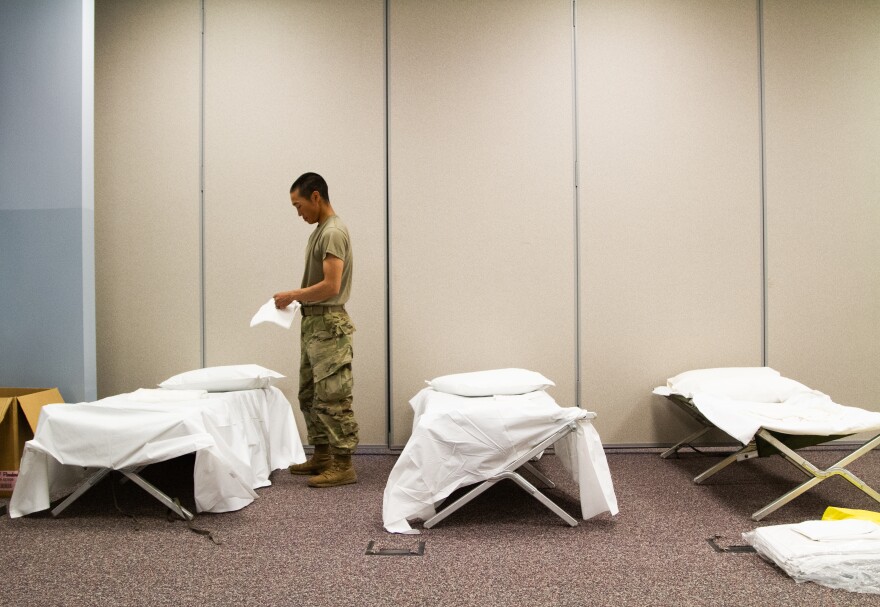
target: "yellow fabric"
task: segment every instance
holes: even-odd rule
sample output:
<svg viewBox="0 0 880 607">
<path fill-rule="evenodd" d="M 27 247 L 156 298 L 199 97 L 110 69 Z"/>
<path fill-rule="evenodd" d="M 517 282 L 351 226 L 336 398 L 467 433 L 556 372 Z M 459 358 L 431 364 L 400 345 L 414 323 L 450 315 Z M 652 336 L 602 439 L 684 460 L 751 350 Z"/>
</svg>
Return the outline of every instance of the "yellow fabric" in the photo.
<svg viewBox="0 0 880 607">
<path fill-rule="evenodd" d="M 823 515 L 822 520 L 836 520 L 851 519 L 868 520 L 880 524 L 880 512 L 852 509 L 837 507 L 827 507 Z"/>
</svg>

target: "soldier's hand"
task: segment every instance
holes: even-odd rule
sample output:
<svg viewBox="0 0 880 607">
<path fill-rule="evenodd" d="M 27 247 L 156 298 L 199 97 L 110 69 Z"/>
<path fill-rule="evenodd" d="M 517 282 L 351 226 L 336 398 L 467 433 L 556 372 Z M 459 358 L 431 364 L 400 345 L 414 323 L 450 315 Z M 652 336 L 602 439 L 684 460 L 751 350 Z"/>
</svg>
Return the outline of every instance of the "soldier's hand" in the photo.
<svg viewBox="0 0 880 607">
<path fill-rule="evenodd" d="M 285 292 L 280 292 L 273 295 L 273 298 L 275 302 L 276 309 L 283 309 L 289 306 L 294 300 L 293 292 L 289 291 Z"/>
</svg>

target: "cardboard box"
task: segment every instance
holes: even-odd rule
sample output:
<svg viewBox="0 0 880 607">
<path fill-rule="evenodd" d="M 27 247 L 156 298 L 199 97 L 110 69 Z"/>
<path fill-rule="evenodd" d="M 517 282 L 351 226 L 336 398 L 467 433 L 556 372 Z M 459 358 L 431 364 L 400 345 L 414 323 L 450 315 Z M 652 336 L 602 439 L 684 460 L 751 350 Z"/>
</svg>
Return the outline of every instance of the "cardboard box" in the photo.
<svg viewBox="0 0 880 607">
<path fill-rule="evenodd" d="M 33 438 L 40 412 L 44 405 L 64 402 L 57 388 L 0 388 L 0 497 L 11 497 L 18 474 L 24 443 Z"/>
</svg>

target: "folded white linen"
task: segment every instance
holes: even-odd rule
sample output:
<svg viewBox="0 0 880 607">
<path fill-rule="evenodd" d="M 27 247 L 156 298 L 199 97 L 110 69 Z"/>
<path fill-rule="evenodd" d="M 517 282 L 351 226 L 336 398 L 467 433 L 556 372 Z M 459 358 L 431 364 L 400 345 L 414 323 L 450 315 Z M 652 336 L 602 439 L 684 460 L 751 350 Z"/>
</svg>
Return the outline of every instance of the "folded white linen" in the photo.
<svg viewBox="0 0 880 607">
<path fill-rule="evenodd" d="M 160 388 L 154 389 L 149 389 L 141 388 L 133 392 L 123 395 L 129 400 L 138 402 L 155 403 L 159 403 L 185 401 L 208 398 L 208 394 L 207 390 L 169 390 Z"/>
<path fill-rule="evenodd" d="M 817 541 L 810 539 L 795 529 L 798 525 L 782 525 L 763 527 L 743 534 L 743 538 L 756 549 L 759 555 L 777 565 L 798 583 L 809 581 L 833 588 L 837 588 L 855 592 L 880 594 L 880 542 L 873 539 L 844 539 Z M 810 521 L 810 523 L 830 523 L 839 521 Z"/>
<path fill-rule="evenodd" d="M 297 311 L 301 308 L 300 302 L 296 301 L 284 309 L 276 309 L 274 298 L 270 298 L 270 300 L 257 311 L 250 322 L 250 327 L 267 322 L 273 323 L 286 329 L 290 329 L 292 323 Z"/>
<path fill-rule="evenodd" d="M 835 541 L 861 539 L 880 540 L 880 524 L 868 520 L 850 519 L 830 520 L 808 521 L 794 525 L 792 529 L 811 540 L 816 541 Z"/>
<path fill-rule="evenodd" d="M 411 528 L 408 521 L 414 519 L 425 520 L 436 514 L 435 506 L 458 488 L 486 480 L 498 474 L 537 444 L 571 421 L 577 423 L 577 431 L 556 443 L 556 453 L 579 485 L 582 516 L 585 520 L 606 511 L 616 515 L 619 509 L 601 441 L 590 420 L 596 415 L 582 409 L 561 407 L 545 392 L 541 391 L 515 396 L 493 397 L 462 397 L 425 388 L 410 401 L 415 413 L 413 433 L 389 476 L 383 498 L 383 523 L 387 531 L 397 533 L 419 533 Z"/>
</svg>

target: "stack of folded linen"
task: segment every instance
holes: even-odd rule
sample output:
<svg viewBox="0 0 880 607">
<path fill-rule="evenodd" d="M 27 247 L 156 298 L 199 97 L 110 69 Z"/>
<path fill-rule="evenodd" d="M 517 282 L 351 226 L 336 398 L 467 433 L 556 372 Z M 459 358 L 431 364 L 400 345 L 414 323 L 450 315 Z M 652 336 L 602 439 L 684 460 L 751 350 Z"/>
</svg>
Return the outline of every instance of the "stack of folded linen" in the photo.
<svg viewBox="0 0 880 607">
<path fill-rule="evenodd" d="M 857 592 L 880 594 L 880 525 L 869 520 L 848 519 L 836 520 L 808 521 L 803 523 L 763 527 L 743 534 L 743 538 L 756 549 L 761 556 L 776 564 L 797 582 L 811 581 L 825 586 Z"/>
</svg>

